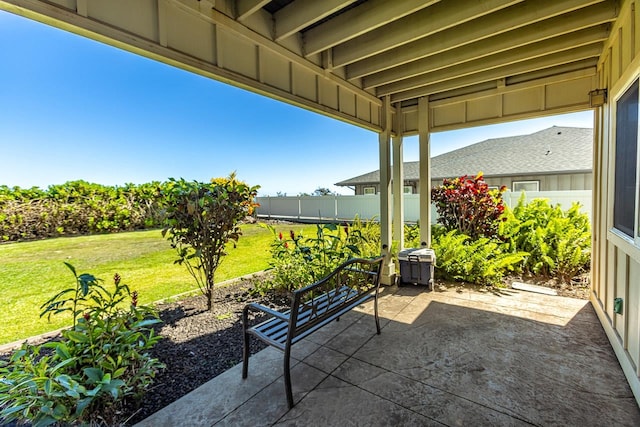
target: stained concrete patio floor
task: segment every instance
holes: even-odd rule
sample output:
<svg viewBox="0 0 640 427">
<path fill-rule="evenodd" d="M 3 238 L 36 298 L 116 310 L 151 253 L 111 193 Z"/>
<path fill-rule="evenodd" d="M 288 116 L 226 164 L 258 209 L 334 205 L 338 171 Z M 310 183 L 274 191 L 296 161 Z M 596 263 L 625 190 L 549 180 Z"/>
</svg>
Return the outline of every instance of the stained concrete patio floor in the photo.
<svg viewBox="0 0 640 427">
<path fill-rule="evenodd" d="M 234 367 L 138 424 L 142 426 L 394 426 L 514 426 L 525 425 L 548 426 L 640 426 L 640 410 L 589 301 L 511 290 L 496 293 L 452 289 L 427 292 L 421 287 L 385 288 L 380 301 L 382 333 L 376 336 L 371 304 L 364 305 L 293 347 L 292 378 L 295 407 L 288 411 L 282 376 L 282 353 L 270 347 L 251 357 L 248 380 L 241 380 L 241 365 Z"/>
</svg>

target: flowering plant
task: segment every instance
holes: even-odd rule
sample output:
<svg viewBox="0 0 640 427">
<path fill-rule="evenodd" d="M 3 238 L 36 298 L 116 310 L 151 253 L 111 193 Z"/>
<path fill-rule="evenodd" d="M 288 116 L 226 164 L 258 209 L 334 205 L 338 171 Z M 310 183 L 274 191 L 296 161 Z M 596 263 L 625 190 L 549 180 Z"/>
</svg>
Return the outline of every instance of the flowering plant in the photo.
<svg viewBox="0 0 640 427">
<path fill-rule="evenodd" d="M 271 265 L 273 272 L 271 283 L 271 287 L 287 291 L 293 291 L 316 281 L 328 274 L 349 258 L 363 255 L 360 248 L 366 239 L 359 229 L 347 225 L 329 224 L 318 224 L 315 237 L 305 237 L 301 232 L 297 234 L 291 229 L 287 236 L 281 232 L 277 232 L 272 226 L 266 225 L 273 233 L 274 239 L 271 245 L 272 260 Z"/>
<path fill-rule="evenodd" d="M 151 358 L 148 352 L 160 339 L 150 327 L 159 322 L 157 315 L 151 308 L 138 306 L 138 294 L 132 293 L 117 273 L 114 277 L 114 290 L 110 291 L 101 284 L 101 280 L 89 274 L 77 275 L 74 266 L 65 263 L 75 276 L 75 286 L 64 290 L 43 304 L 42 316 L 72 311 L 74 324 L 72 328 L 64 331 L 60 340 L 36 346 L 25 344 L 13 353 L 8 363 L 0 362 L 0 420 L 10 421 L 18 419 L 29 420 L 35 427 L 57 423 L 64 425 L 103 423 L 114 426 L 122 421 L 118 419 L 127 400 L 137 400 L 151 384 L 155 374 L 164 367 L 157 359 Z"/>
</svg>

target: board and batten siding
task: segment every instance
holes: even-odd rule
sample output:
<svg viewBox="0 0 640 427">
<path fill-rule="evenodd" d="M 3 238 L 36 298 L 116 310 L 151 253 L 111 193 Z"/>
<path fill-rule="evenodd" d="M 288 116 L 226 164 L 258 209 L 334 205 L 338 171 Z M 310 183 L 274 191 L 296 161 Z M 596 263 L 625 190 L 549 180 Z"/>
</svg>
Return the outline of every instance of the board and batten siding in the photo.
<svg viewBox="0 0 640 427">
<path fill-rule="evenodd" d="M 512 189 L 512 183 L 522 181 L 540 181 L 539 191 L 559 191 L 582 190 L 592 190 L 593 177 L 592 173 L 572 173 L 570 174 L 527 175 L 496 177 L 486 177 L 485 181 L 490 186 L 500 187 L 504 184 L 508 189 Z M 379 184 L 360 184 L 355 187 L 355 195 L 364 195 L 364 187 L 375 187 L 376 193 L 379 192 Z M 412 186 L 414 194 L 420 192 L 420 187 L 419 182 L 413 181 L 406 181 L 405 186 Z M 442 180 L 432 180 L 432 187 L 442 184 Z"/>
<path fill-rule="evenodd" d="M 615 189 L 616 102 L 632 83 L 640 77 L 640 1 L 622 0 L 620 4 L 620 13 L 612 28 L 611 34 L 597 68 L 598 87 L 608 89 L 608 100 L 604 106 L 596 109 L 594 114 L 594 158 L 593 171 L 596 178 L 593 193 L 592 288 L 591 300 L 595 308 L 638 402 L 640 402 L 640 239 L 632 239 L 615 229 L 613 225 L 613 209 Z M 619 314 L 613 311 L 615 298 L 623 298 L 623 311 Z M 628 197 L 638 198 L 637 180 L 636 191 Z M 635 213 L 637 222 L 638 209 L 637 204 Z"/>
<path fill-rule="evenodd" d="M 539 191 L 559 191 L 582 190 L 591 190 L 593 179 L 592 173 L 572 173 L 570 174 L 548 174 L 544 175 L 540 174 L 497 177 L 485 177 L 485 182 L 490 186 L 500 187 L 504 184 L 508 189 L 512 189 L 513 182 L 530 181 L 539 181 Z M 432 186 L 439 185 L 442 181 L 432 180 Z"/>
</svg>

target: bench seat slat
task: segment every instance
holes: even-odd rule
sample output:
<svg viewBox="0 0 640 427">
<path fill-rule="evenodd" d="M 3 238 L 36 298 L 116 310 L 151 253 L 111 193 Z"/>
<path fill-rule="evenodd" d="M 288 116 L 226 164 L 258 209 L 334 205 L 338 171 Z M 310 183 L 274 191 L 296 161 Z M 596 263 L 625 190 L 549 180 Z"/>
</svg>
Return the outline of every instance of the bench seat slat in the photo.
<svg viewBox="0 0 640 427">
<path fill-rule="evenodd" d="M 327 307 L 328 295 L 324 294 L 316 298 L 315 302 L 318 308 L 321 312 L 325 312 Z M 297 325 L 303 324 L 312 314 L 311 310 L 303 310 L 299 312 L 298 317 Z M 268 319 L 268 320 L 257 325 L 251 329 L 262 329 L 263 323 L 270 323 L 272 319 Z M 290 316 L 291 310 L 288 310 L 280 314 L 284 317 L 286 317 L 288 323 Z M 343 288 L 347 288 L 344 286 L 338 291 L 341 293 L 347 295 Z M 334 300 L 334 305 L 338 304 L 343 298 L 339 298 L 338 300 Z M 339 293 L 336 291 L 329 291 L 332 292 Z"/>
<path fill-rule="evenodd" d="M 368 300 L 374 297 L 374 295 L 365 295 L 358 299 L 354 299 L 352 303 L 346 306 L 338 303 L 334 304 L 334 307 L 340 307 L 340 310 L 334 310 L 330 315 L 321 317 L 321 320 L 306 328 L 304 326 L 309 323 L 308 319 L 303 319 L 297 323 L 296 330 L 301 331 L 292 338 L 292 343 L 296 342 L 341 316 L 352 309 L 362 304 Z M 278 347 L 284 347 L 288 333 L 289 323 L 279 319 L 273 318 L 249 329 L 249 332 L 261 338 L 274 343 Z"/>
<path fill-rule="evenodd" d="M 339 290 L 334 290 L 315 298 L 313 302 L 318 314 L 323 315 L 330 312 L 334 308 L 344 304 L 349 298 L 354 299 L 358 294 L 352 293 L 352 289 L 346 286 L 342 286 Z M 257 330 L 266 335 L 273 335 L 268 329 L 281 323 L 288 324 L 289 320 L 272 318 L 265 321 L 249 329 L 252 330 Z M 311 319 L 314 312 L 310 309 L 304 309 L 299 311 L 298 315 L 298 319 L 296 323 L 296 328 L 299 328 Z M 288 319 L 290 319 L 291 309 L 281 314 Z M 330 295 L 334 299 L 329 303 Z"/>
</svg>

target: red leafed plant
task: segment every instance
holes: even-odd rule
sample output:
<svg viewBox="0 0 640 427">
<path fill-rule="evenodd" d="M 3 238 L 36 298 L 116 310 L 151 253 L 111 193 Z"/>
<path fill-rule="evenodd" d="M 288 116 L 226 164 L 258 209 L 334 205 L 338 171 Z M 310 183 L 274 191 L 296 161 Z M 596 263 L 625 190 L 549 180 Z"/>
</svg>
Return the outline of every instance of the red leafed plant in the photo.
<svg viewBox="0 0 640 427">
<path fill-rule="evenodd" d="M 444 179 L 442 185 L 432 188 L 432 200 L 436 207 L 439 216 L 438 221 L 447 231 L 456 229 L 474 239 L 481 237 L 492 237 L 496 235 L 498 230 L 498 225 L 505 208 L 502 193 L 507 190 L 504 186 L 499 189 L 490 189 L 484 180 L 482 172 L 472 179 L 466 175 L 452 179 Z"/>
</svg>

